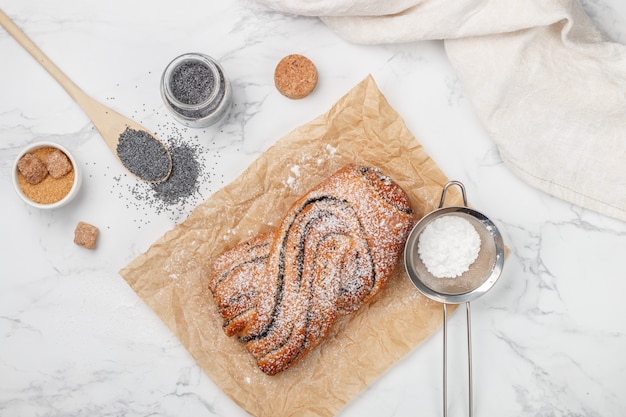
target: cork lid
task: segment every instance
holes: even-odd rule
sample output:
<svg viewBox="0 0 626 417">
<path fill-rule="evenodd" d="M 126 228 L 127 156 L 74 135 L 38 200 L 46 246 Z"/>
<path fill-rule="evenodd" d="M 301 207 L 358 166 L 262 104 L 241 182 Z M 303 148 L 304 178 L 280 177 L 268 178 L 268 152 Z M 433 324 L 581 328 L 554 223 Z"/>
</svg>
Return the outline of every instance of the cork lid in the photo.
<svg viewBox="0 0 626 417">
<path fill-rule="evenodd" d="M 277 64 L 274 75 L 275 86 L 281 94 L 291 99 L 300 99 L 307 96 L 315 89 L 318 79 L 317 69 L 311 60 L 302 55 L 296 54 L 292 54 L 285 57 Z"/>
</svg>

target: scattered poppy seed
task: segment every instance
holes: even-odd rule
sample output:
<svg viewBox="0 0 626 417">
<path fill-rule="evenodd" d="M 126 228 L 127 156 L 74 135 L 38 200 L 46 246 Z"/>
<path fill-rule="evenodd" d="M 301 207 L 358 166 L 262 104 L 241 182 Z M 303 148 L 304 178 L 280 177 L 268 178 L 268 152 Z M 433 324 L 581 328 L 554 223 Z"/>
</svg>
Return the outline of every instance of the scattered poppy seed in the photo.
<svg viewBox="0 0 626 417">
<path fill-rule="evenodd" d="M 168 137 L 166 144 L 172 159 L 172 169 L 169 177 L 164 182 L 152 184 L 130 180 L 129 176 L 125 174 L 113 176 L 115 186 L 119 191 L 116 196 L 121 200 L 125 200 L 127 208 L 134 208 L 143 212 L 147 209 L 160 215 L 165 214 L 169 216 L 171 220 L 176 221 L 187 216 L 192 209 L 203 200 L 200 187 L 210 183 L 209 174 L 206 170 L 206 163 L 205 159 L 206 151 L 201 145 L 185 137 L 186 128 L 182 132 L 175 123 L 169 123 L 162 126 L 166 131 L 156 133 L 161 137 Z M 148 217 L 143 216 L 135 222 L 149 224 Z"/>
<path fill-rule="evenodd" d="M 189 145 L 184 143 L 182 144 L 173 146 L 170 151 L 172 159 L 172 170 L 168 179 L 160 183 L 151 184 L 151 186 L 157 196 L 166 204 L 173 205 L 183 201 L 187 197 L 198 191 L 198 177 L 200 173 L 200 167 L 195 154 L 195 150 Z"/>
</svg>

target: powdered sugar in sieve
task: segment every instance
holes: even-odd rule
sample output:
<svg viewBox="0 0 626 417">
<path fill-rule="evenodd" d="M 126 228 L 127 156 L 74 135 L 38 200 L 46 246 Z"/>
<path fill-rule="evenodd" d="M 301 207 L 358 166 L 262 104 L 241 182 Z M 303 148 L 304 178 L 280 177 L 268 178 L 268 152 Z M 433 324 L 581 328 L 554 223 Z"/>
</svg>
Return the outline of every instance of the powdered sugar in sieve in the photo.
<svg viewBox="0 0 626 417">
<path fill-rule="evenodd" d="M 469 221 L 459 216 L 443 216 L 435 219 L 427 225 L 419 236 L 418 243 L 418 253 L 428 271 L 436 278 L 456 278 L 468 271 L 470 266 L 477 258 L 480 250 L 481 240 L 478 233 Z"/>
<path fill-rule="evenodd" d="M 468 207 L 464 185 L 457 181 L 452 181 L 444 185 L 439 208 L 427 214 L 415 225 L 408 238 L 405 247 L 405 268 L 414 286 L 427 297 L 443 304 L 443 405 L 444 417 L 447 417 L 447 305 L 465 303 L 467 323 L 469 393 L 469 416 L 473 417 L 473 390 L 471 356 L 471 337 L 470 302 L 479 297 L 490 289 L 498 279 L 502 271 L 504 260 L 504 246 L 502 236 L 493 222 L 481 213 Z M 447 189 L 454 184 L 461 189 L 464 205 L 443 207 Z"/>
</svg>

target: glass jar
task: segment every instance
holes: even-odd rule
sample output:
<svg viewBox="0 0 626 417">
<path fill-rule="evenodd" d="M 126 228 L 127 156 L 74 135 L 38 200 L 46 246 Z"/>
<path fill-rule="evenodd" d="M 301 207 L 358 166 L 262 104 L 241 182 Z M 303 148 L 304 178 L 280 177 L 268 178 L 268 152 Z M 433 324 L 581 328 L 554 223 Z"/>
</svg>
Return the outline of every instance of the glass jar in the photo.
<svg viewBox="0 0 626 417">
<path fill-rule="evenodd" d="M 177 57 L 168 64 L 161 78 L 161 94 L 165 104 L 176 120 L 189 127 L 206 127 L 221 122 L 227 115 L 231 107 L 232 97 L 230 84 L 224 73 L 223 69 L 218 62 L 209 56 L 199 53 L 188 53 Z"/>
</svg>

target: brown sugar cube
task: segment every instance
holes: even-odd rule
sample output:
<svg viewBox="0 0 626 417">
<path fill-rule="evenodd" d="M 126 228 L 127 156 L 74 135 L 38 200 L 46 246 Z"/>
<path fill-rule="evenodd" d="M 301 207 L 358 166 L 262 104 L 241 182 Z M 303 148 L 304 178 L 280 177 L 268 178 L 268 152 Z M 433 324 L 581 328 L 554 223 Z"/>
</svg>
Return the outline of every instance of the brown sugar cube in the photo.
<svg viewBox="0 0 626 417">
<path fill-rule="evenodd" d="M 98 228 L 90 224 L 83 222 L 79 222 L 75 228 L 74 237 L 74 243 L 80 246 L 84 247 L 88 249 L 94 249 L 99 230 Z"/>
<path fill-rule="evenodd" d="M 300 99 L 309 95 L 316 87 L 318 80 L 318 74 L 315 65 L 307 57 L 297 54 L 292 54 L 281 59 L 276 68 L 274 74 L 275 85 L 279 92 L 285 96 L 292 99 Z"/>
<path fill-rule="evenodd" d="M 52 178 L 58 179 L 64 176 L 72 170 L 72 165 L 68 157 L 61 151 L 56 149 L 48 155 L 45 162 L 46 167 L 48 171 Z"/>
<path fill-rule="evenodd" d="M 17 164 L 17 167 L 19 171 L 24 177 L 28 183 L 33 184 L 38 184 L 47 176 L 48 172 L 43 162 L 36 156 L 30 153 L 26 153 L 23 157 L 21 157 Z"/>
</svg>

